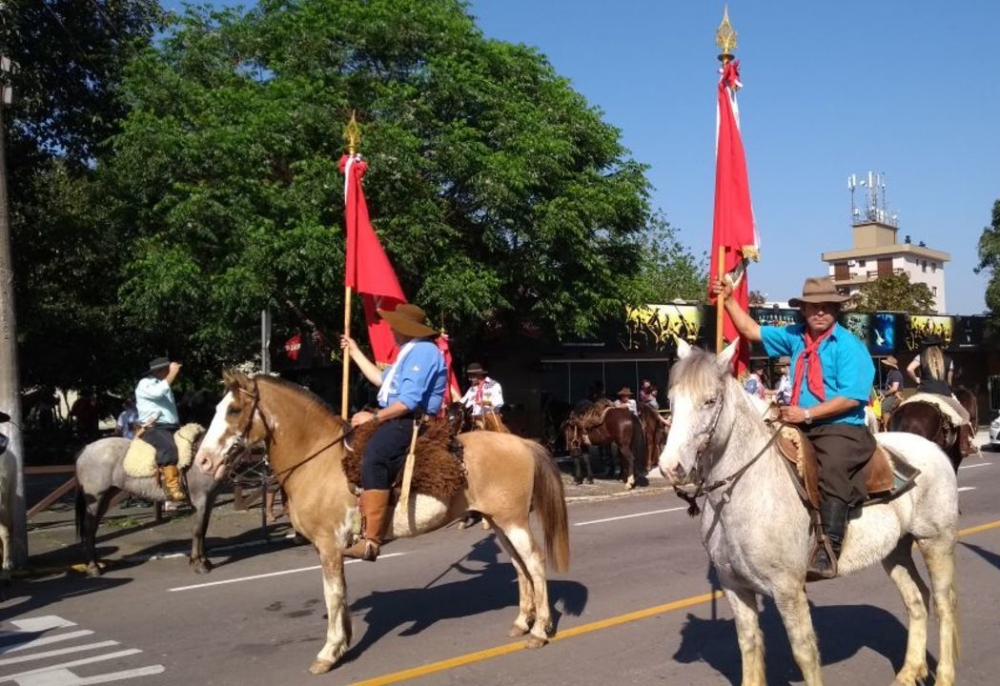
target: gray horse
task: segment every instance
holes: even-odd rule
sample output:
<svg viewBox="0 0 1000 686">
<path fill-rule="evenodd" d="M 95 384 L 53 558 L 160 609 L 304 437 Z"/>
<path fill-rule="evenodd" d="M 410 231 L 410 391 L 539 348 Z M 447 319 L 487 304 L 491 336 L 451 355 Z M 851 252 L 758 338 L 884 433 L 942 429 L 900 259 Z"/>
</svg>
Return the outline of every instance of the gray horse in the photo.
<svg viewBox="0 0 1000 686">
<path fill-rule="evenodd" d="M 763 637 L 758 620 L 758 595 L 772 596 L 786 628 L 793 652 L 807 686 L 818 686 L 822 683 L 818 650 L 805 591 L 805 575 L 812 542 L 808 515 L 781 456 L 773 446 L 772 431 L 763 420 L 765 405 L 745 392 L 730 372 L 735 343 L 717 357 L 678 342 L 679 361 L 671 373 L 670 399 L 674 419 L 658 467 L 674 487 L 690 494 L 707 493 L 701 523 L 703 541 L 733 612 L 743 666 L 743 686 L 765 686 Z M 937 446 L 915 434 L 893 432 L 877 434 L 877 443 L 921 471 L 912 488 L 889 503 L 869 505 L 855 512 L 848 526 L 839 568 L 842 576 L 880 562 L 900 591 L 910 620 L 905 660 L 893 685 L 912 686 L 927 676 L 928 600 L 932 595 L 939 625 L 940 649 L 935 683 L 939 686 L 953 686 L 958 648 L 954 551 L 957 538 L 958 498 L 955 474 L 947 457 Z M 912 559 L 914 542 L 923 554 L 932 584 L 929 590 Z"/>
<path fill-rule="evenodd" d="M 102 573 L 96 556 L 95 539 L 100 521 L 106 513 L 112 497 L 120 491 L 125 491 L 145 499 L 162 502 L 167 500 L 166 494 L 153 477 L 135 478 L 126 474 L 123 465 L 131 440 L 119 437 L 112 437 L 98 440 L 86 446 L 76 460 L 76 472 L 78 487 L 76 505 L 76 524 L 86 558 L 88 576 L 98 576 Z M 212 566 L 204 553 L 204 539 L 218 487 L 225 474 L 216 479 L 201 470 L 188 468 L 184 475 L 186 490 L 195 512 L 192 523 L 192 544 L 190 563 L 196 573 L 208 573 Z"/>
</svg>

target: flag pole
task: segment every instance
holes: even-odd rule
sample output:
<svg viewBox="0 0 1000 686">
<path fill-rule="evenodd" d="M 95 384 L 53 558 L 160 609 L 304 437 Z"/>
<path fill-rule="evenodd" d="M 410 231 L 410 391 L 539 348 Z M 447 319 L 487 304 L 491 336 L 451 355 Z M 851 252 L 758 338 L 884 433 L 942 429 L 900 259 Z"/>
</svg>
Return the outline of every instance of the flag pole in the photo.
<svg viewBox="0 0 1000 686">
<path fill-rule="evenodd" d="M 346 420 L 349 413 L 349 391 L 350 355 L 348 351 L 343 352 L 343 368 L 341 402 L 341 417 Z M 360 141 L 360 130 L 354 112 L 345 128 L 344 133 L 348 148 L 348 154 L 353 157 L 357 152 Z M 352 290 L 350 286 L 345 285 L 344 306 L 344 334 L 350 336 L 351 331 Z M 345 209 L 347 199 L 345 193 Z M 347 216 L 345 210 L 345 221 Z"/>
<path fill-rule="evenodd" d="M 725 5 L 723 20 L 717 30 L 716 43 L 721 51 L 717 58 L 722 62 L 723 70 L 732 58 L 732 51 L 737 45 L 736 39 L 737 35 L 730 22 L 728 15 L 728 4 Z M 716 328 L 716 354 L 721 353 L 725 344 L 724 337 L 725 297 L 724 291 L 719 293 L 717 297 Z M 717 277 L 724 286 L 725 273 L 725 244 L 720 244 L 717 251 Z"/>
</svg>

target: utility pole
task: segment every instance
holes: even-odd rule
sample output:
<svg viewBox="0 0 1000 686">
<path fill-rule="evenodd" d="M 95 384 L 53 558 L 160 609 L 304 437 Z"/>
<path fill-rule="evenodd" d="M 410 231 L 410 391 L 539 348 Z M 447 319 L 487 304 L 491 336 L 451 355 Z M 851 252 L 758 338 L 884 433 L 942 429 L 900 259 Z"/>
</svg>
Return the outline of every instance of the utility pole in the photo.
<svg viewBox="0 0 1000 686">
<path fill-rule="evenodd" d="M 26 563 L 28 551 L 27 542 L 23 444 L 21 429 L 21 399 L 17 359 L 17 345 L 14 292 L 14 276 L 12 266 L 10 229 L 9 222 L 5 152 L 6 135 L 4 117 L 5 109 L 12 103 L 12 90 L 10 79 L 14 66 L 8 57 L 0 55 L 0 153 L 0 409 L 10 415 L 11 420 L 3 429 L 9 438 L 9 451 L 14 457 L 17 468 L 14 510 L 13 553 L 15 566 L 21 567 Z"/>
</svg>

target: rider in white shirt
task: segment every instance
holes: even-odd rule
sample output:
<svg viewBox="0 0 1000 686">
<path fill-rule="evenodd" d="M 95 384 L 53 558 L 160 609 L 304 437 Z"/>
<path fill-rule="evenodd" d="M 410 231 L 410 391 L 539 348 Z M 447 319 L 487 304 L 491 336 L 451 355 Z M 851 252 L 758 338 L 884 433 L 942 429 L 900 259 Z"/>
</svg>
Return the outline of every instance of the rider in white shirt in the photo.
<svg viewBox="0 0 1000 686">
<path fill-rule="evenodd" d="M 498 412 L 504 403 L 502 388 L 498 382 L 488 376 L 486 370 L 481 364 L 473 362 L 466 368 L 466 373 L 471 385 L 460 401 L 465 407 L 471 408 L 472 417 L 480 417 L 485 413 Z"/>
</svg>

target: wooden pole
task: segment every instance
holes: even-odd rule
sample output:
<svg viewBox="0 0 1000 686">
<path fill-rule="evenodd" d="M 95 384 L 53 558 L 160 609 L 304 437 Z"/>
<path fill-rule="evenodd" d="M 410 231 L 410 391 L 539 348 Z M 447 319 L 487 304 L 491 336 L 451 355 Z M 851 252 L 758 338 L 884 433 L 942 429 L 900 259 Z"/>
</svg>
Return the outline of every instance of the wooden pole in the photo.
<svg viewBox="0 0 1000 686">
<path fill-rule="evenodd" d="M 341 402 L 341 417 L 346 420 L 349 413 L 349 390 L 350 358 L 349 349 L 343 351 L 343 372 Z M 345 286 L 344 307 L 344 331 L 346 335 L 350 336 L 351 326 L 352 290 L 349 286 Z"/>
<path fill-rule="evenodd" d="M 724 305 L 725 297 L 724 291 L 718 294 L 717 299 L 716 336 L 716 354 L 720 353 L 724 348 L 725 343 L 724 338 L 724 321 L 725 309 Z M 724 285 L 725 273 L 725 247 L 720 245 L 718 249 L 717 272 L 717 276 L 720 282 Z"/>
</svg>

